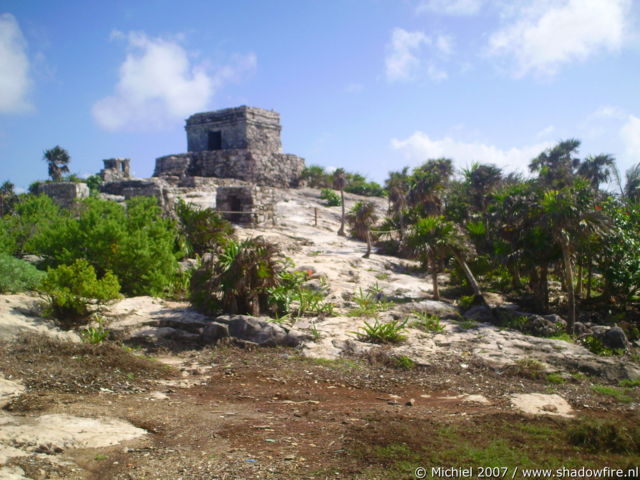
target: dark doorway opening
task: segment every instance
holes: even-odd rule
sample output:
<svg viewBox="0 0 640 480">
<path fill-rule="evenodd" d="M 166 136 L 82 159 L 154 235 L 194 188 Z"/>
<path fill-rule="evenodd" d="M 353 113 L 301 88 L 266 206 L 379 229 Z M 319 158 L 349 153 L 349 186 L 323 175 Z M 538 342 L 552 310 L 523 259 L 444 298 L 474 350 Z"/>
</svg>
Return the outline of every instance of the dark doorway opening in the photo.
<svg viewBox="0 0 640 480">
<path fill-rule="evenodd" d="M 234 223 L 238 223 L 242 222 L 243 218 L 243 203 L 241 198 L 235 196 L 231 196 L 229 200 L 230 211 L 234 213 L 228 214 L 228 220 Z"/>
<path fill-rule="evenodd" d="M 208 134 L 208 150 L 221 150 L 222 148 L 222 143 L 221 132 L 219 131 L 209 131 Z"/>
</svg>

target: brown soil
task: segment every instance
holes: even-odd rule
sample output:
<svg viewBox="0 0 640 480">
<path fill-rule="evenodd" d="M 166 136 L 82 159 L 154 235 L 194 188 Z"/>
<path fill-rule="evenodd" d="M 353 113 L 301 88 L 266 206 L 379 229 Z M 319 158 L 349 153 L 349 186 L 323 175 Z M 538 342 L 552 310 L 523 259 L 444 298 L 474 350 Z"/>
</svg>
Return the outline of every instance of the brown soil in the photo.
<svg viewBox="0 0 640 480">
<path fill-rule="evenodd" d="M 49 340 L 32 339 L 0 347 L 0 371 L 6 377 L 22 378 L 29 391 L 8 406 L 13 414 L 36 410 L 92 417 L 105 416 L 124 419 L 151 432 L 146 437 L 115 447 L 61 452 L 83 468 L 60 466 L 34 456 L 11 460 L 33 478 L 166 479 L 409 478 L 415 465 L 460 465 L 461 460 L 475 465 L 486 456 L 503 461 L 558 467 L 570 460 L 577 464 L 627 465 L 638 462 L 640 451 L 601 453 L 588 452 L 571 445 L 564 432 L 580 420 L 534 418 L 515 414 L 509 407 L 510 393 L 556 391 L 570 402 L 580 417 L 604 417 L 631 428 L 639 422 L 634 404 L 618 404 L 614 399 L 593 393 L 586 380 L 559 386 L 466 362 L 461 358 L 442 358 L 434 365 L 404 370 L 393 366 L 383 349 L 367 358 L 321 361 L 302 358 L 294 349 L 250 349 L 226 346 L 180 354 L 181 362 L 210 368 L 205 375 L 169 371 L 157 362 L 137 357 L 114 345 L 97 346 L 58 344 Z M 194 376 L 201 384 L 185 388 L 159 383 L 164 378 L 182 379 Z M 492 404 L 466 403 L 455 397 L 460 394 L 483 394 Z M 163 391 L 169 398 L 157 400 L 152 391 Z M 515 457 L 500 457 L 508 451 L 518 452 Z"/>
</svg>

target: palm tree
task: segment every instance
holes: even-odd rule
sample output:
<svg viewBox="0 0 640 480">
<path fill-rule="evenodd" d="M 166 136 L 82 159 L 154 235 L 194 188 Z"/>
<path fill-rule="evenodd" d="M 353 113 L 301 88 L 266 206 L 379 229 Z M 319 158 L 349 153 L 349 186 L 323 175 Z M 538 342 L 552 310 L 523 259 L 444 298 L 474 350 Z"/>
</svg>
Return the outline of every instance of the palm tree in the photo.
<svg viewBox="0 0 640 480">
<path fill-rule="evenodd" d="M 408 198 L 411 205 L 421 216 L 436 215 L 441 215 L 443 210 L 443 193 L 453 173 L 453 164 L 451 159 L 443 158 L 438 159 L 429 160 L 413 171 L 410 179 L 411 185 Z"/>
<path fill-rule="evenodd" d="M 347 217 L 351 230 L 351 235 L 354 237 L 367 242 L 367 250 L 363 257 L 367 259 L 370 255 L 372 249 L 371 232 L 371 228 L 378 219 L 378 218 L 375 212 L 376 208 L 375 203 L 368 201 L 367 202 L 359 201 L 352 209 Z"/>
<path fill-rule="evenodd" d="M 580 164 L 580 160 L 574 156 L 577 152 L 580 145 L 580 141 L 576 139 L 570 139 L 561 142 L 541 154 L 530 162 L 529 169 L 533 172 L 538 172 L 541 183 L 547 187 L 552 188 L 562 188 L 572 184 L 575 173 Z"/>
<path fill-rule="evenodd" d="M 474 210 L 478 211 L 484 215 L 486 214 L 487 206 L 491 193 L 499 186 L 502 180 L 502 170 L 497 166 L 490 164 L 484 164 L 474 163 L 470 168 L 463 171 L 470 202 L 470 207 Z"/>
<path fill-rule="evenodd" d="M 403 241 L 405 228 L 404 221 L 405 210 L 406 210 L 408 206 L 409 177 L 408 172 L 408 167 L 404 167 L 401 172 L 390 172 L 389 177 L 385 182 L 385 186 L 388 192 L 389 208 L 390 214 L 398 219 L 400 234 L 400 241 Z"/>
<path fill-rule="evenodd" d="M 341 223 L 339 231 L 337 233 L 341 236 L 345 236 L 345 230 L 344 232 L 345 222 L 345 212 L 344 189 L 347 183 L 346 178 L 346 173 L 343 168 L 339 168 L 334 171 L 333 178 L 333 185 L 334 189 L 339 190 L 341 195 Z"/>
<path fill-rule="evenodd" d="M 15 188 L 14 184 L 9 181 L 5 181 L 0 187 L 0 217 L 4 216 L 5 214 L 10 212 L 12 207 L 15 202 L 17 198 L 14 188 Z"/>
<path fill-rule="evenodd" d="M 615 160 L 613 156 L 608 154 L 602 154 L 594 156 L 590 155 L 581 162 L 577 170 L 577 174 L 587 179 L 591 184 L 594 191 L 598 191 L 600 184 L 605 183 L 610 179 L 615 167 Z"/>
<path fill-rule="evenodd" d="M 624 195 L 627 200 L 633 202 L 638 202 L 640 199 L 640 162 L 626 171 L 626 181 L 624 189 Z"/>
<path fill-rule="evenodd" d="M 451 253 L 462 269 L 471 287 L 476 298 L 482 300 L 482 294 L 478 283 L 465 260 L 465 250 L 470 249 L 469 245 L 460 229 L 452 222 L 447 220 L 442 216 L 431 216 L 418 219 L 409 236 L 409 243 L 417 253 L 427 257 L 430 264 L 434 299 L 438 300 L 440 298 L 438 282 L 438 273 L 441 259 L 447 251 Z"/>
<path fill-rule="evenodd" d="M 68 165 L 70 161 L 69 153 L 64 149 L 57 145 L 51 149 L 44 151 L 43 159 L 48 163 L 48 174 L 53 181 L 59 181 L 62 179 L 62 175 L 69 172 L 69 168 Z"/>
</svg>

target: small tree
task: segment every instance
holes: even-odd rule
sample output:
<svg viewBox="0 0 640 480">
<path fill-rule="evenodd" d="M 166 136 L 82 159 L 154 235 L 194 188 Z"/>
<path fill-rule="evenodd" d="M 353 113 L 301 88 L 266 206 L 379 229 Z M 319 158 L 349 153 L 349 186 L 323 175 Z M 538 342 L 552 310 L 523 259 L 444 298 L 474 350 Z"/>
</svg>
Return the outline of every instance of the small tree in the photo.
<svg viewBox="0 0 640 480">
<path fill-rule="evenodd" d="M 359 201 L 351 210 L 347 217 L 350 227 L 352 236 L 356 238 L 367 242 L 367 249 L 364 258 L 368 258 L 370 255 L 372 247 L 371 234 L 371 228 L 376 222 L 378 218 L 375 212 L 376 208 L 374 203 L 369 201 Z"/>
<path fill-rule="evenodd" d="M 341 195 L 341 203 L 342 207 L 341 212 L 341 224 L 337 235 L 345 236 L 344 228 L 345 226 L 345 210 L 344 193 L 344 189 L 346 185 L 346 173 L 344 169 L 338 167 L 335 171 L 333 175 L 333 185 L 334 189 L 339 190 Z"/>
<path fill-rule="evenodd" d="M 1 217 L 11 212 L 13 205 L 17 199 L 14 188 L 15 188 L 14 184 L 9 181 L 5 181 L 0 187 L 0 217 Z"/>
<path fill-rule="evenodd" d="M 63 174 L 69 173 L 69 169 L 68 165 L 70 162 L 70 156 L 68 151 L 57 145 L 56 146 L 44 152 L 43 159 L 48 163 L 48 174 L 53 181 L 61 181 Z"/>
<path fill-rule="evenodd" d="M 208 251 L 217 250 L 218 248 L 234 238 L 235 233 L 233 225 L 222 217 L 217 211 L 211 208 L 199 209 L 181 200 L 177 205 L 176 209 L 182 233 L 188 244 L 190 252 L 197 255 L 203 255 Z"/>
</svg>

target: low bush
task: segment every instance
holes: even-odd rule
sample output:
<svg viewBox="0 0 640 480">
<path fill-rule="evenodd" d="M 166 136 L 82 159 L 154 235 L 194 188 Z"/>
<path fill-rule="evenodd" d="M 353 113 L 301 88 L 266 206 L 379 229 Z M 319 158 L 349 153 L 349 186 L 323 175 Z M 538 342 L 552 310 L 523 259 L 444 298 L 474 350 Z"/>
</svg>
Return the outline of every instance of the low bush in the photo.
<svg viewBox="0 0 640 480">
<path fill-rule="evenodd" d="M 588 335 L 581 340 L 583 346 L 593 353 L 597 355 L 607 356 L 620 355 L 624 354 L 624 349 L 611 349 L 605 346 L 601 339 L 593 335 Z"/>
<path fill-rule="evenodd" d="M 384 301 L 381 292 L 376 292 L 371 289 L 364 294 L 360 287 L 359 293 L 354 296 L 353 301 L 358 305 L 346 315 L 354 317 L 377 317 L 379 313 L 388 309 L 393 304 L 390 302 Z"/>
<path fill-rule="evenodd" d="M 54 269 L 49 269 L 42 282 L 41 289 L 47 301 L 46 309 L 48 313 L 58 319 L 64 328 L 71 328 L 85 322 L 93 307 L 98 306 L 109 300 L 118 298 L 120 287 L 117 277 L 107 271 L 101 280 L 97 278 L 94 268 L 84 259 L 78 259 L 71 265 L 62 265 Z"/>
<path fill-rule="evenodd" d="M 571 444 L 585 448 L 590 451 L 595 452 L 600 452 L 604 451 L 623 454 L 640 453 L 640 427 L 636 425 L 635 427 L 628 427 L 617 422 L 594 420 L 587 420 L 571 427 L 568 432 L 568 439 Z"/>
<path fill-rule="evenodd" d="M 45 274 L 28 262 L 13 257 L 9 255 L 0 253 L 0 293 L 16 293 L 24 291 L 34 290 L 37 288 Z"/>
<path fill-rule="evenodd" d="M 341 199 L 339 195 L 333 190 L 328 188 L 321 189 L 320 199 L 325 200 L 327 206 L 341 206 Z"/>
</svg>

